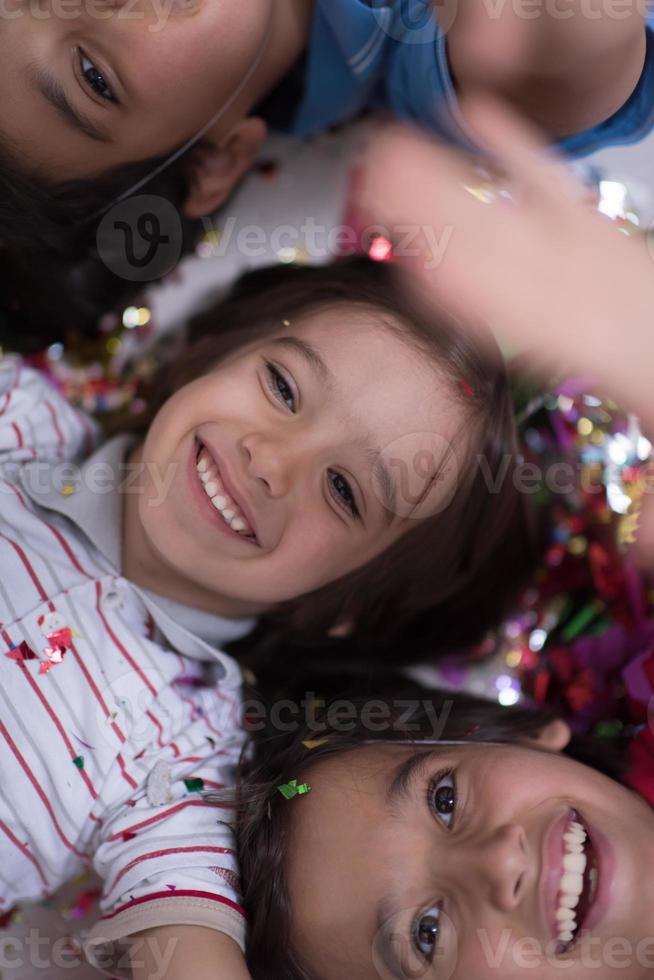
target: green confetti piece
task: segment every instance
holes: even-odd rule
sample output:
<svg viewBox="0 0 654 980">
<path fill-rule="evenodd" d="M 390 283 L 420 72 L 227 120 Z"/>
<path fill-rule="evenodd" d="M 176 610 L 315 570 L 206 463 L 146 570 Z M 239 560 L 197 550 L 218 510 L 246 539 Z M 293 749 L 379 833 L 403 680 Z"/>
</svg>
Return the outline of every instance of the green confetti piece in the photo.
<svg viewBox="0 0 654 980">
<path fill-rule="evenodd" d="M 72 760 L 74 765 L 80 770 L 84 769 L 84 757 L 80 755 L 76 757 Z"/>
<path fill-rule="evenodd" d="M 200 778 L 190 778 L 188 779 L 184 779 L 184 783 L 188 791 L 193 792 L 198 792 L 204 789 L 204 781 Z"/>
<path fill-rule="evenodd" d="M 562 631 L 562 635 L 565 642 L 569 642 L 581 634 L 584 630 L 604 609 L 604 603 L 596 599 L 578 612 Z"/>
<path fill-rule="evenodd" d="M 289 800 L 299 795 L 305 795 L 311 791 L 311 787 L 306 783 L 298 785 L 297 779 L 294 779 L 289 782 L 278 786 L 277 789 L 286 800 Z"/>
<path fill-rule="evenodd" d="M 619 720 L 611 720 L 598 723 L 595 728 L 594 734 L 601 738 L 610 738 L 617 737 L 623 729 L 623 723 Z"/>
</svg>

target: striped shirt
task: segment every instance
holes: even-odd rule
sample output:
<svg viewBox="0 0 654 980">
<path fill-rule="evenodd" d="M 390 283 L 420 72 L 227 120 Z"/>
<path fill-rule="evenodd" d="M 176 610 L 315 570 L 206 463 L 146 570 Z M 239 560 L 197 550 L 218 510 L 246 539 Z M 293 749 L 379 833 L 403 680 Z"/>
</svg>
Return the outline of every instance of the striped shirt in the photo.
<svg viewBox="0 0 654 980">
<path fill-rule="evenodd" d="M 87 952 L 92 962 L 116 976 L 130 973 L 118 965 L 127 936 L 160 925 L 198 924 L 226 932 L 244 946 L 244 918 L 239 899 L 229 794 L 221 801 L 209 798 L 232 784 L 245 737 L 240 724 L 240 671 L 218 646 L 249 631 L 252 621 L 230 621 L 183 607 L 144 591 L 120 575 L 121 486 L 130 437 L 121 437 L 92 452 L 99 435 L 92 421 L 68 404 L 43 376 L 11 356 L 0 360 L 0 802 L 0 913 L 17 903 L 46 897 L 84 869 L 93 868 L 103 881 L 102 916 L 90 935 Z"/>
</svg>

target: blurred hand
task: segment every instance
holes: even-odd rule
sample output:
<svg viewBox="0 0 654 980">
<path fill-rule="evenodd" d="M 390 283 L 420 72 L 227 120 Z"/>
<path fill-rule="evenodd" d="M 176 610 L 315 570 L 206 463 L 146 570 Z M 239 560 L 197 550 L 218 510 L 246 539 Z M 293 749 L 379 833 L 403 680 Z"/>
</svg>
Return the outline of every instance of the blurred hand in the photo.
<svg viewBox="0 0 654 980">
<path fill-rule="evenodd" d="M 543 147 L 542 140 L 530 127 L 498 103 L 478 102 L 465 106 L 465 112 L 487 154 L 494 182 L 510 192 L 511 200 L 499 197 L 491 204 L 481 202 L 490 187 L 468 155 L 395 125 L 384 129 L 370 143 L 364 156 L 361 201 L 364 217 L 389 228 L 398 242 L 410 224 L 419 235 L 426 257 L 403 259 L 415 285 L 434 304 L 449 311 L 469 330 L 481 323 L 490 324 L 496 334 L 522 349 L 529 348 L 545 360 L 554 361 L 561 371 L 595 377 L 598 387 L 625 407 L 638 413 L 649 430 L 654 430 L 654 401 L 650 376 L 654 362 L 654 267 L 645 236 L 622 236 L 614 224 L 587 205 L 586 193 L 560 161 Z M 646 498 L 641 541 L 649 551 L 654 540 L 654 512 Z M 441 241 L 442 251 L 435 269 L 429 243 Z"/>
</svg>

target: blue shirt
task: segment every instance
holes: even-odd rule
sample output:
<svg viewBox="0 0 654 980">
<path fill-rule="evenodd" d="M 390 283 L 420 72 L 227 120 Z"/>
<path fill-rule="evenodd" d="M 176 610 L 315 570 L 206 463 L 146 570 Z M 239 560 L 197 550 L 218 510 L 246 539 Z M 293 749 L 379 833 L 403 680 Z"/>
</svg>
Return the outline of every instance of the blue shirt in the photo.
<svg viewBox="0 0 654 980">
<path fill-rule="evenodd" d="M 290 129 L 297 135 L 308 135 L 352 118 L 366 108 L 385 107 L 398 116 L 416 123 L 447 139 L 464 144 L 473 142 L 460 112 L 447 57 L 446 37 L 433 12 L 430 0 L 317 0 L 310 46 L 307 58 L 304 90 Z M 641 141 L 654 127 L 654 35 L 648 25 L 646 63 L 638 86 L 625 105 L 600 126 L 561 141 L 561 147 L 570 157 L 583 157 L 605 146 Z"/>
</svg>

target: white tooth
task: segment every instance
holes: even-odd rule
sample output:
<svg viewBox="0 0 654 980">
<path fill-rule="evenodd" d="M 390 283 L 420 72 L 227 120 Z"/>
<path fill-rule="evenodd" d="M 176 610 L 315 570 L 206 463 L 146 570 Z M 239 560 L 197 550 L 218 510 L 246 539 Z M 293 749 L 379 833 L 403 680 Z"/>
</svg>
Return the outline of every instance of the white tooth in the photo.
<svg viewBox="0 0 654 980">
<path fill-rule="evenodd" d="M 585 832 L 582 830 L 576 830 L 568 829 L 563 836 L 563 840 L 567 843 L 584 843 L 586 836 Z"/>
<path fill-rule="evenodd" d="M 223 516 L 227 522 L 231 522 L 236 516 L 236 511 L 229 509 L 223 509 L 222 512 Z"/>
<path fill-rule="evenodd" d="M 205 473 L 209 468 L 209 464 L 206 458 L 202 456 L 197 464 L 197 468 L 200 473 Z"/>
<path fill-rule="evenodd" d="M 584 853 L 584 845 L 581 843 L 573 843 L 566 841 L 565 845 L 565 849 L 568 854 L 580 854 Z"/>
<path fill-rule="evenodd" d="M 239 532 L 243 532 L 247 529 L 247 525 L 245 521 L 240 518 L 237 518 L 232 521 L 231 526 L 232 530 Z"/>
<path fill-rule="evenodd" d="M 585 839 L 586 833 L 584 827 L 580 823 L 576 821 L 572 821 L 569 829 L 574 832 L 583 834 Z"/>
<path fill-rule="evenodd" d="M 208 472 L 199 472 L 199 476 L 202 483 L 206 485 L 207 483 L 211 478 L 211 474 Z"/>
<path fill-rule="evenodd" d="M 559 933 L 558 940 L 565 943 L 572 941 L 573 937 L 573 933 L 569 931 Z"/>
<path fill-rule="evenodd" d="M 578 854 L 571 853 L 565 855 L 563 861 L 563 868 L 565 872 L 570 872 L 582 875 L 585 870 L 587 861 L 586 855 L 584 853 Z"/>
<path fill-rule="evenodd" d="M 213 498 L 218 494 L 219 487 L 215 481 L 211 480 L 205 484 L 205 489 L 208 495 Z"/>
<path fill-rule="evenodd" d="M 579 904 L 580 894 L 563 893 L 559 900 L 561 908 L 562 907 L 573 909 Z"/>
<path fill-rule="evenodd" d="M 227 498 L 221 495 L 217 495 L 212 498 L 212 501 L 211 501 L 216 509 L 222 512 L 227 508 L 229 502 Z"/>
<path fill-rule="evenodd" d="M 573 872 L 568 872 L 563 874 L 560 884 L 560 891 L 567 895 L 580 895 L 583 889 L 583 875 Z"/>
<path fill-rule="evenodd" d="M 575 914 L 573 910 L 568 908 L 562 907 L 560 906 L 556 911 L 556 917 L 557 921 L 575 921 Z"/>
</svg>

